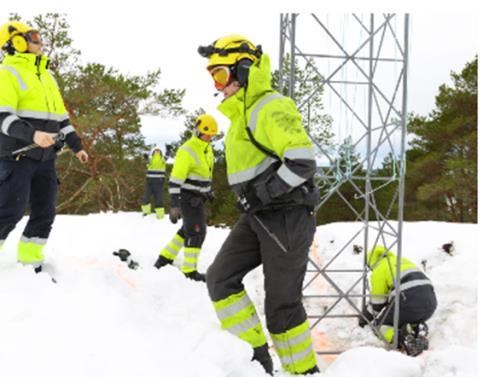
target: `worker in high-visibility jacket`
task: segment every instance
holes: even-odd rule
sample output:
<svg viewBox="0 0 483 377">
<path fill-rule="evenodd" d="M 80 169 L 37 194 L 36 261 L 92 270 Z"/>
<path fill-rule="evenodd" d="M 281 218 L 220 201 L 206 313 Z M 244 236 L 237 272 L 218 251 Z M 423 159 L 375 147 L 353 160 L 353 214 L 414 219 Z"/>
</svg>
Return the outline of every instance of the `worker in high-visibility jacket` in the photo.
<svg viewBox="0 0 483 377">
<path fill-rule="evenodd" d="M 206 234 L 204 203 L 207 200 L 213 201 L 212 183 L 214 156 L 210 142 L 218 134 L 218 127 L 215 119 L 206 113 L 196 119 L 194 135 L 178 149 L 169 181 L 170 206 L 169 215 L 171 222 L 175 223 L 182 217 L 183 225 L 172 239 L 162 250 L 155 264 L 157 269 L 173 262 L 184 246 L 184 259 L 181 270 L 187 278 L 197 281 L 205 281 L 205 275 L 198 271 L 198 259 Z"/>
<path fill-rule="evenodd" d="M 363 310 L 363 316 L 359 316 L 359 325 L 362 327 L 370 321 L 375 321 L 374 325 L 378 327 L 385 340 L 389 343 L 393 341 L 394 333 L 394 303 L 395 291 L 394 282 L 396 278 L 397 258 L 391 251 L 382 246 L 378 245 L 367 255 L 367 264 L 372 270 L 370 278 L 370 296 L 369 305 Z M 400 296 L 398 330 L 398 346 L 402 346 L 407 330 L 406 325 L 422 324 L 432 316 L 437 306 L 437 301 L 433 286 L 428 277 L 412 262 L 402 257 L 400 269 Z"/>
<path fill-rule="evenodd" d="M 208 60 L 208 70 L 224 99 L 218 108 L 231 122 L 225 141 L 225 147 L 228 182 L 238 197 L 238 206 L 243 212 L 207 272 L 207 286 L 217 314 L 224 329 L 246 341 L 254 348 L 253 359 L 259 362 L 269 374 L 273 373 L 273 363 L 268 350 L 267 341 L 254 305 L 247 294 L 242 281 L 248 272 L 262 265 L 264 275 L 266 323 L 284 370 L 296 374 L 312 374 L 318 372 L 307 316 L 302 303 L 302 287 L 308 261 L 308 253 L 315 231 L 314 206 L 318 203 L 320 196 L 313 179 L 316 168 L 313 146 L 301 123 L 301 116 L 292 100 L 272 90 L 269 57 L 247 39 L 237 34 L 215 40 L 210 46 L 200 46 L 198 52 Z"/>
<path fill-rule="evenodd" d="M 163 219 L 165 214 L 163 202 L 163 189 L 165 176 L 166 162 L 162 154 L 160 147 L 157 146 L 152 149 L 150 153 L 145 157 L 147 161 L 146 180 L 146 186 L 143 198 L 141 203 L 141 207 L 143 215 L 148 215 L 152 213 L 151 202 L 151 196 L 154 196 L 155 203 L 154 208 L 157 219 Z"/>
<path fill-rule="evenodd" d="M 20 263 L 32 265 L 37 273 L 41 271 L 44 258 L 43 250 L 54 222 L 58 181 L 55 169 L 56 152 L 62 147 L 64 140 L 82 163 L 88 162 L 88 155 L 83 149 L 81 141 L 70 121 L 55 79 L 48 69 L 50 62 L 49 58 L 42 54 L 42 40 L 39 32 L 28 25 L 11 20 L 0 27 L 0 46 L 6 55 L 0 67 L 0 249 L 9 234 L 23 216 L 27 206 L 30 206 L 30 216 L 18 245 L 17 259 Z M 36 148 L 25 148 L 30 145 Z"/>
</svg>

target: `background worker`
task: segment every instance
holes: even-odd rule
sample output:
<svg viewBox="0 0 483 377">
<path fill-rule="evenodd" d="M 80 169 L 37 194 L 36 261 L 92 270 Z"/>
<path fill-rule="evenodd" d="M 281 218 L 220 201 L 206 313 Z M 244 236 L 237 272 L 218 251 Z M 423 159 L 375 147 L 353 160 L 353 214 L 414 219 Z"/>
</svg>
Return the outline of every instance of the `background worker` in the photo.
<svg viewBox="0 0 483 377">
<path fill-rule="evenodd" d="M 141 205 L 142 212 L 144 216 L 148 215 L 152 213 L 151 198 L 153 195 L 155 201 L 154 208 L 157 219 L 163 219 L 165 212 L 163 202 L 163 189 L 165 176 L 166 162 L 162 154 L 160 146 L 156 146 L 150 151 L 149 155 L 144 156 L 147 161 L 146 182 L 145 190 Z"/>
<path fill-rule="evenodd" d="M 180 269 L 187 278 L 197 281 L 206 281 L 205 275 L 198 272 L 198 259 L 206 234 L 206 224 L 204 206 L 206 200 L 213 200 L 213 195 L 211 187 L 212 183 L 214 158 L 213 152 L 210 142 L 218 132 L 218 127 L 214 118 L 206 113 L 196 119 L 194 135 L 178 149 L 169 182 L 170 205 L 169 216 L 171 222 L 176 223 L 182 217 L 183 224 L 171 241 L 163 249 L 154 265 L 157 269 L 172 263 L 184 246 L 184 261 Z"/>
</svg>

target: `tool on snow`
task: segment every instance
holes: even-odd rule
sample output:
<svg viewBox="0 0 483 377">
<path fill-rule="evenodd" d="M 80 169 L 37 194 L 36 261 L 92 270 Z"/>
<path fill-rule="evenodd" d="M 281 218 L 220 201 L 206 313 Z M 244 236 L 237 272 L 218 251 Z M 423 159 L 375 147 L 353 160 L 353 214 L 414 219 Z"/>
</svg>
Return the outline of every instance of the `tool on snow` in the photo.
<svg viewBox="0 0 483 377">
<path fill-rule="evenodd" d="M 125 262 L 128 266 L 128 268 L 135 270 L 139 268 L 139 263 L 131 259 L 131 254 L 128 250 L 124 249 L 120 249 L 117 251 L 113 252 L 113 256 L 114 255 L 119 257 L 121 261 Z"/>
</svg>

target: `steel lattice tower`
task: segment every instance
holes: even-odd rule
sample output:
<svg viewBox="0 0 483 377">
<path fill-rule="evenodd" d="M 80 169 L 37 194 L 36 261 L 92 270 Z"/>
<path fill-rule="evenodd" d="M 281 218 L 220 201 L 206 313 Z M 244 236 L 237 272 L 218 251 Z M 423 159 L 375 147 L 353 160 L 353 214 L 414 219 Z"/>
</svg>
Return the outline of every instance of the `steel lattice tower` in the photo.
<svg viewBox="0 0 483 377">
<path fill-rule="evenodd" d="M 279 89 L 286 88 L 289 96 L 295 99 L 297 80 L 296 70 L 302 63 L 319 78 L 313 91 L 304 98 L 296 100 L 297 106 L 303 115 L 310 115 L 312 98 L 318 93 L 323 93 L 325 110 L 333 116 L 333 129 L 341 141 L 344 135 L 344 145 L 360 155 L 358 162 L 353 165 L 347 162 L 341 170 L 340 152 L 337 157 L 312 137 L 319 155 L 319 165 L 327 164 L 319 169 L 318 184 L 321 189 L 322 199 L 317 209 L 323 209 L 326 202 L 335 195 L 353 214 L 359 230 L 350 235 L 328 260 L 321 262 L 311 258 L 304 287 L 304 298 L 313 330 L 325 319 L 354 318 L 361 314 L 361 310 L 369 297 L 367 279 L 369 270 L 364 262 L 368 253 L 377 243 L 397 253 L 397 270 L 393 272 L 396 295 L 393 304 L 395 309 L 394 324 L 398 325 L 398 317 L 404 195 L 405 155 L 407 115 L 407 103 L 409 15 L 384 14 L 356 15 L 316 15 L 280 14 L 280 32 Z M 374 194 L 382 187 L 392 190 L 390 204 L 383 209 Z M 392 162 L 392 174 L 385 176 L 376 173 L 384 158 Z M 347 197 L 341 189 L 342 185 L 350 187 L 362 203 L 358 208 L 353 204 L 354 198 Z M 337 267 L 337 260 L 352 260 L 356 267 Z M 344 274 L 351 277 L 352 284 L 343 287 L 338 280 Z M 329 287 L 323 292 L 314 292 L 314 286 L 318 281 Z M 363 250 L 357 259 L 352 255 L 355 243 L 361 245 Z M 343 349 L 325 349 L 318 354 L 338 354 Z M 398 343 L 396 330 L 392 348 Z M 327 109 L 327 95 L 333 96 Z M 284 71 L 284 59 L 286 68 L 288 58 L 289 69 Z M 379 329 L 371 325 L 375 331 L 380 334 Z M 393 211 L 393 220 L 388 219 Z"/>
</svg>

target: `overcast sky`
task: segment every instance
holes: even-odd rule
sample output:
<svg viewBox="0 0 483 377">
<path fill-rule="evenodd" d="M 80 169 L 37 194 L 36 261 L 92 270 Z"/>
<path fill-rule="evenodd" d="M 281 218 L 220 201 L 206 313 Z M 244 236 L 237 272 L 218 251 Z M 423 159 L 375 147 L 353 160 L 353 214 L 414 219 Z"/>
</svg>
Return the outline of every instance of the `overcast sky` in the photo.
<svg viewBox="0 0 483 377">
<path fill-rule="evenodd" d="M 215 92 L 212 82 L 205 68 L 206 61 L 196 53 L 197 46 L 209 44 L 220 36 L 235 33 L 243 35 L 257 44 L 261 44 L 265 52 L 270 55 L 273 67 L 277 64 L 279 51 L 279 12 L 262 10 L 254 12 L 242 9 L 237 17 L 224 14 L 236 3 L 219 1 L 218 7 L 211 7 L 184 10 L 159 2 L 157 7 L 135 6 L 127 8 L 113 7 L 99 11 L 100 4 L 89 2 L 77 2 L 72 4 L 53 7 L 48 10 L 67 13 L 75 48 L 81 49 L 83 62 L 96 62 L 112 66 L 125 73 L 140 74 L 160 68 L 162 72 L 161 88 L 183 88 L 187 90 L 184 105 L 189 111 L 202 107 L 215 116 L 224 129 L 229 124 L 215 108 L 222 98 L 212 96 Z M 432 13 L 412 12 L 411 17 L 409 76 L 409 110 L 425 116 L 434 108 L 434 99 L 440 84 L 450 82 L 450 70 L 458 72 L 477 54 L 477 23 L 476 12 L 458 13 Z M 149 143 L 160 143 L 174 141 L 182 130 L 183 120 L 144 117 L 142 131 Z M 26 18 L 43 10 L 22 11 L 23 7 L 18 12 Z M 4 12 L 2 19 L 7 19 L 8 12 Z M 316 14 L 326 17 L 323 12 Z"/>
</svg>

